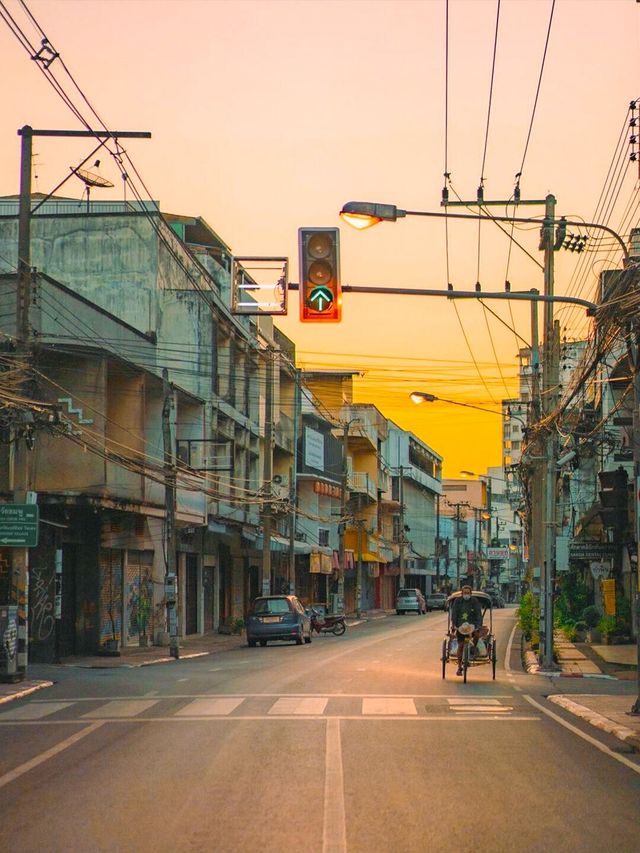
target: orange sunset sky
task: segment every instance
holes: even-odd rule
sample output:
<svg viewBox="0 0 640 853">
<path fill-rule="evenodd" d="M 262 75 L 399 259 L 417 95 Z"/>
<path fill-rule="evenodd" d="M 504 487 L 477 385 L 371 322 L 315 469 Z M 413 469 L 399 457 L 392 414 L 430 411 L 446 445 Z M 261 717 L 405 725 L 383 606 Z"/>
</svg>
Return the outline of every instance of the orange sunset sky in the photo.
<svg viewBox="0 0 640 853">
<path fill-rule="evenodd" d="M 76 83 L 110 129 L 151 131 L 152 140 L 130 141 L 126 146 L 153 198 L 168 212 L 203 216 L 238 255 L 286 255 L 291 259 L 291 279 L 297 282 L 297 229 L 301 226 L 341 226 L 342 281 L 349 284 L 464 289 L 502 290 L 507 278 L 514 290 L 543 289 L 537 224 L 514 230 L 520 249 L 491 223 L 449 223 L 447 241 L 444 221 L 409 218 L 358 234 L 337 218 L 340 207 L 349 199 L 388 202 L 407 209 L 439 211 L 444 171 L 450 172 L 452 191 L 472 200 L 483 177 L 486 199 L 510 199 L 518 171 L 523 199 L 542 199 L 549 191 L 558 198 L 558 215 L 605 223 L 617 230 L 638 225 L 638 163 L 629 162 L 628 103 L 640 96 L 640 4 L 632 0 L 474 0 L 448 0 L 448 74 L 445 1 L 261 0 L 28 0 L 28 9 L 62 58 Z M 357 401 L 375 403 L 385 415 L 414 432 L 445 458 L 445 475 L 456 477 L 462 468 L 480 472 L 500 462 L 500 417 L 443 404 L 415 407 L 407 396 L 414 388 L 493 410 L 517 391 L 517 350 L 530 336 L 530 309 L 524 303 L 486 302 L 498 318 L 476 301 L 345 294 L 341 324 L 324 326 L 299 323 L 297 294 L 290 294 L 290 315 L 277 323 L 296 342 L 300 367 L 358 369 Z M 19 180 L 19 127 L 77 129 L 80 125 L 7 26 L 0 19 L 0 194 L 17 193 Z M 39 139 L 36 146 L 34 190 L 49 192 L 90 149 L 86 141 Z M 594 297 L 598 271 L 621 258 L 602 251 L 583 255 L 556 253 L 556 293 Z M 571 341 L 586 335 L 590 326 L 583 309 L 556 308 L 564 335 Z M 43 37 L 18 0 L 0 2 L 37 46 Z M 116 184 L 99 198 L 122 198 L 122 185 L 116 165 L 105 158 L 100 171 Z M 50 68 L 98 127 L 61 64 Z M 613 187 L 610 207 L 597 211 L 603 189 Z M 521 207 L 517 215 L 540 217 L 541 207 Z M 548 30 L 549 38 L 535 113 L 534 106 Z M 61 193 L 80 196 L 82 188 L 69 182 Z M 496 216 L 514 211 L 493 207 Z M 613 175 L 611 163 L 623 163 Z"/>
</svg>

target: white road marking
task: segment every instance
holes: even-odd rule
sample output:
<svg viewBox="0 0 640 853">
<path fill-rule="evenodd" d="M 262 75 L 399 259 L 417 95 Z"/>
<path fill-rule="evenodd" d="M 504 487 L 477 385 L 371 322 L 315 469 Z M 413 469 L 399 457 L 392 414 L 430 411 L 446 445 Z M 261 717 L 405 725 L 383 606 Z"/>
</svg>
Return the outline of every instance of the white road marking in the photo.
<svg viewBox="0 0 640 853">
<path fill-rule="evenodd" d="M 266 714 L 258 715 L 207 715 L 148 717 L 135 717 L 135 723 L 163 723 L 180 722 L 193 723 L 195 719 L 204 722 L 225 722 L 270 721 L 274 722 L 308 720 L 324 721 L 330 719 L 367 722 L 400 721 L 425 723 L 434 721 L 447 722 L 456 722 L 462 720 L 494 721 L 499 720 L 506 722 L 523 721 L 539 721 L 541 717 L 528 715 L 508 716 L 492 716 L 488 713 L 482 714 L 453 714 L 449 713 L 440 715 L 435 714 L 415 716 L 403 715 L 376 715 L 364 716 L 359 714 L 322 716 L 307 715 L 303 716 L 270 715 Z M 81 720 L 49 720 L 33 721 L 0 721 L 0 728 L 15 726 L 37 726 L 41 727 L 80 724 Z M 113 718 L 102 722 L 131 724 L 131 718 Z"/>
<path fill-rule="evenodd" d="M 476 713 L 481 712 L 485 712 L 489 714 L 509 712 L 513 711 L 513 707 L 507 706 L 499 706 L 499 707 L 479 705 L 466 705 L 464 706 L 452 706 L 452 710 L 457 712 L 466 714 L 471 712 Z"/>
<path fill-rule="evenodd" d="M 413 699 L 387 697 L 383 698 L 364 698 L 362 701 L 362 714 L 365 715 L 417 715 L 417 710 Z"/>
<path fill-rule="evenodd" d="M 447 698 L 450 705 L 500 705 L 500 700 L 493 698 L 466 698 L 461 697 L 457 698 Z"/>
<path fill-rule="evenodd" d="M 323 824 L 323 853 L 346 853 L 347 849 L 342 755 L 340 721 L 336 718 L 328 718 L 326 728 L 325 775 Z"/>
<path fill-rule="evenodd" d="M 244 700 L 243 696 L 238 698 L 219 698 L 197 699 L 176 712 L 176 716 L 223 716 L 228 715 L 234 711 Z"/>
<path fill-rule="evenodd" d="M 28 761 L 22 764 L 0 777 L 0 788 L 1 788 L 13 782 L 18 778 L 66 749 L 85 737 L 91 734 L 105 723 L 102 721 L 96 721 L 53 747 Z"/>
<path fill-rule="evenodd" d="M 282 697 L 276 701 L 269 710 L 268 714 L 281 715 L 323 715 L 328 701 L 328 697 L 309 697 L 305 698 L 291 697 Z"/>
<path fill-rule="evenodd" d="M 83 714 L 83 717 L 104 719 L 111 718 L 121 718 L 134 717 L 142 713 L 152 707 L 159 703 L 157 699 L 142 699 L 141 700 L 121 701 L 111 701 L 97 708 Z"/>
<path fill-rule="evenodd" d="M 75 703 L 72 702 L 49 702 L 47 703 L 37 704 L 31 703 L 17 708 L 2 712 L 0 715 L 0 720 L 37 720 L 61 710 Z"/>
<path fill-rule="evenodd" d="M 530 696 L 525 694 L 524 698 L 532 705 L 564 727 L 592 745 L 605 754 L 628 767 L 640 775 L 640 765 L 633 762 L 628 759 L 623 755 L 612 750 L 607 746 L 579 729 L 539 703 Z"/>
<path fill-rule="evenodd" d="M 513 640 L 517 626 L 517 621 L 514 625 L 509 638 L 505 655 L 505 660 L 504 667 L 507 674 L 512 672 L 510 664 L 510 660 Z"/>
<path fill-rule="evenodd" d="M 209 693 L 173 694 L 169 693 L 156 698 L 169 700 L 184 699 L 241 698 L 239 699 L 253 698 L 308 697 L 327 697 L 327 691 L 321 694 L 297 692 L 289 693 L 270 693 L 266 692 L 256 693 Z M 428 699 L 439 699 L 454 698 L 451 693 L 409 694 L 395 694 L 379 693 L 365 694 L 360 693 L 344 693 L 328 694 L 346 698 L 401 698 Z M 73 702 L 88 702 L 122 700 L 129 700 L 140 697 L 122 696 L 94 696 L 92 697 L 80 697 L 74 698 Z M 479 701 L 487 699 L 512 699 L 512 694 L 488 694 L 484 696 L 479 696 L 473 701 Z M 50 704 L 49 702 L 42 700 L 34 700 L 29 704 Z"/>
</svg>

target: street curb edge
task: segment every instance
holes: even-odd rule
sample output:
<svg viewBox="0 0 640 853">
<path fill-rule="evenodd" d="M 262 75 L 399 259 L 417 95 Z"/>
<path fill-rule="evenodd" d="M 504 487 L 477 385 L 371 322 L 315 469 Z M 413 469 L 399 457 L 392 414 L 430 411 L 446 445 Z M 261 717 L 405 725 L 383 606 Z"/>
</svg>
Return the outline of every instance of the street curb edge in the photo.
<svg viewBox="0 0 640 853">
<path fill-rule="evenodd" d="M 584 720 L 599 729 L 613 735 L 623 742 L 633 747 L 636 751 L 640 751 L 640 735 L 631 729 L 627 727 L 617 724 L 608 718 L 562 695 L 551 695 L 547 697 L 549 701 L 563 708 L 574 715 Z"/>
</svg>

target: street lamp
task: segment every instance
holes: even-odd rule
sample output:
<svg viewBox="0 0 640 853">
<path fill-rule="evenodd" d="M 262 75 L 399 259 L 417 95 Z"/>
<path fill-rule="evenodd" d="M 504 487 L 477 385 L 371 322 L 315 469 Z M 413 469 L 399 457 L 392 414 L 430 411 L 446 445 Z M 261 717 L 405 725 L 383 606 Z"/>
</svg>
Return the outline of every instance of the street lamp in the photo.
<svg viewBox="0 0 640 853">
<path fill-rule="evenodd" d="M 506 416 L 504 412 L 485 408 L 462 402 L 439 397 L 427 392 L 414 391 L 410 395 L 410 399 L 416 404 L 421 404 L 425 402 L 440 402 L 475 409 L 487 413 L 510 418 L 517 420 L 522 424 L 523 428 L 527 427 L 526 421 L 510 412 Z"/>
</svg>

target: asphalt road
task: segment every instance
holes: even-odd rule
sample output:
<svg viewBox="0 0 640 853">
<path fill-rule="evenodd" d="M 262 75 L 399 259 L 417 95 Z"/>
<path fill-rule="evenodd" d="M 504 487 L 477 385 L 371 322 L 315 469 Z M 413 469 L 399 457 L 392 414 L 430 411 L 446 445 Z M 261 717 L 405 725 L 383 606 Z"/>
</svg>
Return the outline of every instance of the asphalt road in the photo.
<svg viewBox="0 0 640 853">
<path fill-rule="evenodd" d="M 0 708 L 0 849 L 19 851 L 301 851 L 315 853 L 434 851 L 638 851 L 639 757 L 620 752 L 620 743 L 570 717 L 546 700 L 551 681 L 521 673 L 515 648 L 505 660 L 515 620 L 511 609 L 494 614 L 499 653 L 497 680 L 492 682 L 490 666 L 474 667 L 465 686 L 450 664 L 445 681 L 441 678 L 440 649 L 446 617 L 440 614 L 384 618 L 349 629 L 344 637 L 321 636 L 308 646 L 278 644 L 252 650 L 244 646 L 212 656 L 140 669 L 86 670 L 42 667 L 30 674 L 56 678 L 55 687 Z M 592 681 L 590 691 L 610 689 L 609 683 Z"/>
</svg>

